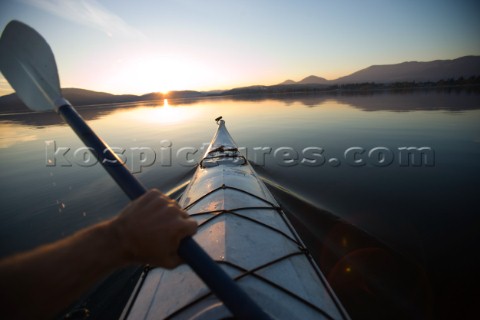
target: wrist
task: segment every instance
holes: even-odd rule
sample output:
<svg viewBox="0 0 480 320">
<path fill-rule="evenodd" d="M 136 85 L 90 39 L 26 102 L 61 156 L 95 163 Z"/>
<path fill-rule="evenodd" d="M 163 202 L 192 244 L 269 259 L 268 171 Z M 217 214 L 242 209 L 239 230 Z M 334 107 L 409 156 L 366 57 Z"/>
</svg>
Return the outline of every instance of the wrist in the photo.
<svg viewBox="0 0 480 320">
<path fill-rule="evenodd" d="M 121 263 L 126 264 L 135 263 L 135 255 L 129 242 L 125 234 L 125 228 L 122 222 L 118 218 L 114 218 L 106 223 L 110 240 Z"/>
<path fill-rule="evenodd" d="M 105 247 L 105 253 L 108 258 L 112 263 L 114 267 L 122 266 L 128 264 L 132 262 L 131 256 L 126 248 L 125 249 L 124 241 L 122 238 L 121 232 L 118 227 L 114 222 L 114 220 L 110 220 L 100 224 L 96 226 L 97 232 L 102 240 L 101 241 Z"/>
</svg>

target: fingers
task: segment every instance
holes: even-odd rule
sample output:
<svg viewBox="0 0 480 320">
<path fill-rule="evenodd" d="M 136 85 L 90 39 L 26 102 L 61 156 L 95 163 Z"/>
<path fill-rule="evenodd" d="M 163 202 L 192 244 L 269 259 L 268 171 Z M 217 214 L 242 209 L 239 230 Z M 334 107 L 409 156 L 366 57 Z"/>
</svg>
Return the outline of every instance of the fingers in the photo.
<svg viewBox="0 0 480 320">
<path fill-rule="evenodd" d="M 188 217 L 185 221 L 184 232 L 185 236 L 184 237 L 188 236 L 192 236 L 196 233 L 198 226 L 198 224 L 196 220 L 192 218 Z M 182 238 L 183 240 L 183 237 Z"/>
<path fill-rule="evenodd" d="M 168 261 L 164 261 L 163 268 L 171 269 L 185 262 L 178 256 L 178 249 L 182 240 L 188 236 L 192 236 L 196 233 L 198 225 L 197 221 L 189 216 L 187 219 L 182 219 L 179 224 L 175 238 L 175 250 L 169 257 Z"/>
<path fill-rule="evenodd" d="M 159 207 L 168 207 L 176 209 L 181 209 L 178 203 L 174 200 L 170 198 L 156 189 L 151 189 L 143 196 L 141 198 L 142 203 L 139 203 L 142 205 L 146 207 L 154 210 L 158 208 Z"/>
<path fill-rule="evenodd" d="M 127 244 L 125 246 L 137 262 L 143 263 L 147 263 L 167 268 L 174 268 L 183 262 L 177 253 L 181 240 L 186 237 L 195 234 L 197 227 L 197 222 L 184 211 L 175 200 L 171 199 L 156 189 L 152 189 L 131 204 L 125 215 L 123 215 L 122 232 L 123 238 Z"/>
<path fill-rule="evenodd" d="M 180 207 L 176 201 L 167 197 L 163 194 L 162 197 L 157 197 L 155 202 L 154 198 L 150 203 L 148 209 L 152 210 L 153 212 L 157 212 L 161 210 L 166 210 L 165 214 L 174 214 L 178 215 L 183 219 L 189 219 L 190 215 Z"/>
<path fill-rule="evenodd" d="M 145 195 L 140 198 L 139 202 L 135 204 L 137 208 L 141 209 L 143 215 L 147 215 L 154 216 L 153 219 L 161 219 L 157 216 L 162 214 L 162 218 L 174 218 L 170 215 L 177 215 L 183 219 L 190 219 L 190 215 L 180 207 L 178 203 L 174 200 L 165 195 L 156 189 L 150 189 Z"/>
<path fill-rule="evenodd" d="M 185 219 L 190 219 L 190 215 L 186 212 L 183 210 L 181 210 L 180 213 L 181 217 Z"/>
<path fill-rule="evenodd" d="M 180 258 L 176 252 L 175 252 L 171 254 L 169 258 L 164 261 L 162 267 L 166 268 L 167 269 L 172 269 L 178 266 L 183 263 L 182 259 Z"/>
</svg>

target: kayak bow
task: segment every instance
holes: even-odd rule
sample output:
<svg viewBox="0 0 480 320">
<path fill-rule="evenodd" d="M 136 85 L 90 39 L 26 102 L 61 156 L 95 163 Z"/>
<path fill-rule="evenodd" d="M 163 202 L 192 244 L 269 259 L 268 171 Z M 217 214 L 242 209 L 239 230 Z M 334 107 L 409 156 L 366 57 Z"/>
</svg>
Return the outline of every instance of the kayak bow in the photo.
<svg viewBox="0 0 480 320">
<path fill-rule="evenodd" d="M 245 158 L 239 152 L 236 144 L 226 129 L 224 119 L 216 118 L 219 127 L 190 183 L 179 201 L 180 206 L 199 222 L 199 229 L 194 238 L 221 267 L 274 319 L 348 319 L 348 316 L 292 226 L 276 201 Z M 123 313 L 123 318 L 134 319 L 224 319 L 232 316 L 226 307 L 203 283 L 187 265 L 182 265 L 174 270 L 152 269 L 140 279 Z"/>
</svg>

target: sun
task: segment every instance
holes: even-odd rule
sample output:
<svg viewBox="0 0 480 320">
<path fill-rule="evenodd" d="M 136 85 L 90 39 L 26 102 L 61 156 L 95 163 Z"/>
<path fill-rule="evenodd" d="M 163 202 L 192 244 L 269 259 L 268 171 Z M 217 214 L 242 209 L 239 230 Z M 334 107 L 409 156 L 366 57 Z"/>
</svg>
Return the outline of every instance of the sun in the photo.
<svg viewBox="0 0 480 320">
<path fill-rule="evenodd" d="M 207 78 L 212 76 L 212 72 L 208 72 L 207 68 L 193 58 L 171 56 L 159 54 L 160 55 L 138 55 L 125 60 L 121 60 L 105 82 L 108 87 L 115 88 L 116 92 L 140 94 L 145 94 L 153 92 L 159 92 L 166 95 L 171 91 L 178 90 L 195 90 L 202 86 Z"/>
</svg>

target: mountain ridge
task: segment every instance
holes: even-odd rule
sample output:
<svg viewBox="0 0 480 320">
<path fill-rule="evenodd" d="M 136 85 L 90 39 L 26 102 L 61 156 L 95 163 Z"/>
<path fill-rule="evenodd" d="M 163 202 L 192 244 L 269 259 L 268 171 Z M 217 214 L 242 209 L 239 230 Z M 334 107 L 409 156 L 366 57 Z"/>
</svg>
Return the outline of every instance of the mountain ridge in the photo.
<svg viewBox="0 0 480 320">
<path fill-rule="evenodd" d="M 346 76 L 334 80 L 335 84 L 346 83 L 373 82 L 386 83 L 416 81 L 419 82 L 435 81 L 451 79 L 456 79 L 462 77 L 467 78 L 473 76 L 478 76 L 480 73 L 480 56 L 466 56 L 450 60 L 436 60 L 427 62 L 409 61 L 396 64 L 380 65 L 374 65 L 358 71 Z"/>
<path fill-rule="evenodd" d="M 339 84 L 369 82 L 386 83 L 413 81 L 421 82 L 454 79 L 461 77 L 467 78 L 471 76 L 476 76 L 480 75 L 480 56 L 470 55 L 453 59 L 426 61 L 409 61 L 393 64 L 373 65 L 355 72 L 349 75 L 332 80 L 327 80 L 321 77 L 312 75 L 297 82 L 289 79 L 278 85 L 308 84 Z"/>
</svg>

